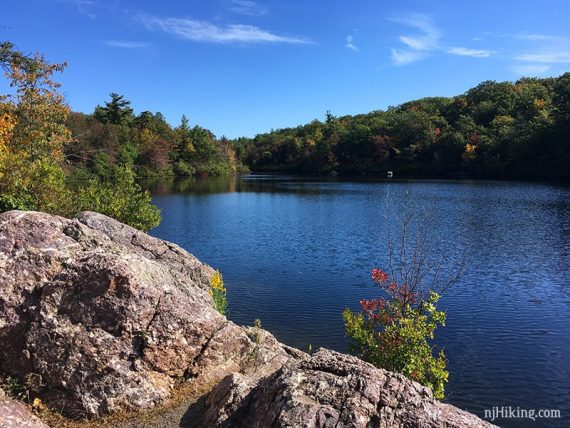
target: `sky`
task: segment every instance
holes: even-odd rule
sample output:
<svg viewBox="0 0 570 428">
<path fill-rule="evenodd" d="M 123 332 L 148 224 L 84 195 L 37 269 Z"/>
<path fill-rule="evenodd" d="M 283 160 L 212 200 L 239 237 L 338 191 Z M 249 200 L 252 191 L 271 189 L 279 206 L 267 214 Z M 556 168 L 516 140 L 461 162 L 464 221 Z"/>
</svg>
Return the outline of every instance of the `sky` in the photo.
<svg viewBox="0 0 570 428">
<path fill-rule="evenodd" d="M 324 120 L 326 110 L 337 116 L 370 112 L 426 96 L 455 96 L 486 80 L 512 81 L 524 76 L 540 77 L 557 76 L 570 70 L 570 0 L 412 0 L 390 1 L 290 0 L 284 1 L 262 0 L 1 0 L 3 12 L 0 16 L 0 40 L 12 41 L 23 53 L 42 52 L 50 62 L 68 61 L 68 67 L 59 78 L 67 101 L 73 110 L 88 113 L 109 99 L 109 92 L 117 92 L 130 100 L 136 113 L 144 111 L 162 112 L 171 125 L 177 125 L 184 113 L 192 124 L 208 128 L 218 136 L 234 138 L 307 123 L 314 119 Z M 0 94 L 7 90 L 6 80 L 0 77 Z"/>
</svg>

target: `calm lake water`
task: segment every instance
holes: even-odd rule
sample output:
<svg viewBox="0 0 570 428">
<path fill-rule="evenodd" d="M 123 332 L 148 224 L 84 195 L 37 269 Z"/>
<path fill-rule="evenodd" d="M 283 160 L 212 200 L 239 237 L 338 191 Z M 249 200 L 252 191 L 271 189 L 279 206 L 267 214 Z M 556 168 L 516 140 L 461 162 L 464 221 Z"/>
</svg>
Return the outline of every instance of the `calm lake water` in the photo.
<svg viewBox="0 0 570 428">
<path fill-rule="evenodd" d="M 175 242 L 223 273 L 229 300 L 229 318 L 238 323 L 251 325 L 257 317 L 279 340 L 304 350 L 321 346 L 347 352 L 341 313 L 346 306 L 358 310 L 358 300 L 380 295 L 370 278 L 371 267 L 386 268 L 387 212 L 401 212 L 407 193 L 411 194 L 411 211 L 423 209 L 431 213 L 429 227 L 432 255 L 466 260 L 466 268 L 459 282 L 440 300 L 440 307 L 447 311 L 447 325 L 436 332 L 435 344 L 445 349 L 450 373 L 446 401 L 482 416 L 484 409 L 501 406 L 525 409 L 560 409 L 564 420 L 499 420 L 500 426 L 570 426 L 570 187 L 553 184 L 459 181 L 349 181 L 268 175 L 252 175 L 232 178 L 192 179 L 153 185 L 154 202 L 162 209 L 163 222 L 151 234 Z"/>
</svg>

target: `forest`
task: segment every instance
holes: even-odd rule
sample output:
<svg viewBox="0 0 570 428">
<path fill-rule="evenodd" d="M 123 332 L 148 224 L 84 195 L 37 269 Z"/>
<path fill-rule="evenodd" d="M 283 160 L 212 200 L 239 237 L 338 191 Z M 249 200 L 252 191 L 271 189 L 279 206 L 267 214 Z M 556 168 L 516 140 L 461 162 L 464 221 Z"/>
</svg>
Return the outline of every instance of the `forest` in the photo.
<svg viewBox="0 0 570 428">
<path fill-rule="evenodd" d="M 103 106 L 96 106 L 92 114 L 71 112 L 66 123 L 73 136 L 65 147 L 65 154 L 71 168 L 77 176 L 93 174 L 102 177 L 108 176 L 116 165 L 128 165 L 134 169 L 139 177 L 147 177 L 171 175 L 182 176 L 200 175 L 211 176 L 234 174 L 247 171 L 245 167 L 238 162 L 232 141 L 224 137 L 217 139 L 212 132 L 197 125 L 191 127 L 187 118 L 183 114 L 179 126 L 171 127 L 162 114 L 145 111 L 135 116 L 128 100 L 122 95 L 111 93 L 110 98 Z"/>
<path fill-rule="evenodd" d="M 383 110 L 352 116 L 337 117 L 327 111 L 324 122 L 315 120 L 303 126 L 281 129 L 258 135 L 254 138 L 239 138 L 235 143 L 239 159 L 254 171 L 270 171 L 331 174 L 362 174 L 384 176 L 388 170 L 401 177 L 551 179 L 570 179 L 570 72 L 556 78 L 523 78 L 513 83 L 486 81 L 458 96 L 422 98 Z"/>
<path fill-rule="evenodd" d="M 324 121 L 315 120 L 305 125 L 262 133 L 252 138 L 216 138 L 212 132 L 197 125 L 191 127 L 185 115 L 178 126 L 172 128 L 161 113 L 144 112 L 134 115 L 129 102 L 123 96 L 113 93 L 103 107 L 97 105 L 93 114 L 71 113 L 66 123 L 74 137 L 66 147 L 66 156 L 75 171 L 106 176 L 116 164 L 131 164 L 139 176 L 174 175 L 223 175 L 249 171 L 384 176 L 389 169 L 398 177 L 556 179 L 570 179 L 570 72 L 556 78 L 524 78 L 514 82 L 486 81 L 456 97 L 432 97 L 411 101 L 398 106 L 365 114 L 337 117 L 327 111 Z"/>
</svg>

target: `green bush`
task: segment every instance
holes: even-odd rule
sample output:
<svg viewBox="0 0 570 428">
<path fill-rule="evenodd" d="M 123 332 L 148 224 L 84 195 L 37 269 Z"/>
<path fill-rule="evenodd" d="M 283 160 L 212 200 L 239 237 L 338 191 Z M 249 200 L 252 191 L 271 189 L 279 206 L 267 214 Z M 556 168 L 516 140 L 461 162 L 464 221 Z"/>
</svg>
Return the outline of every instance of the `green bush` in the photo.
<svg viewBox="0 0 570 428">
<path fill-rule="evenodd" d="M 161 222 L 160 210 L 151 203 L 151 196 L 147 191 L 143 191 L 135 181 L 134 172 L 128 167 L 116 167 L 110 179 L 104 181 L 96 178 L 88 180 L 87 184 L 79 188 L 74 198 L 74 211 L 95 211 L 109 216 L 143 231 L 147 231 L 157 226 Z"/>
<path fill-rule="evenodd" d="M 32 210 L 64 215 L 69 213 L 71 208 L 70 193 L 66 187 L 64 172 L 61 167 L 54 162 L 46 159 L 38 159 L 33 161 L 17 155 L 11 155 L 5 163 L 0 161 L 0 212 L 11 210 Z"/>
<path fill-rule="evenodd" d="M 8 376 L 0 379 L 0 384 L 7 395 L 16 398 L 23 399 L 25 396 L 28 389 L 26 383 L 19 379 L 11 376 Z"/>
<path fill-rule="evenodd" d="M 362 312 L 356 314 L 349 309 L 343 311 L 346 334 L 352 341 L 350 350 L 364 360 L 369 362 L 380 368 L 404 374 L 408 378 L 432 389 L 435 398 L 443 400 L 445 385 L 448 379 L 448 373 L 445 369 L 446 361 L 444 352 L 440 351 L 438 355 L 434 357 L 433 348 L 427 340 L 434 338 L 434 332 L 438 325 L 445 325 L 445 312 L 437 310 L 436 305 L 440 295 L 432 291 L 425 299 L 421 299 L 406 285 L 399 285 L 389 279 L 387 274 L 375 268 L 372 277 L 390 297 L 360 301 Z"/>
</svg>

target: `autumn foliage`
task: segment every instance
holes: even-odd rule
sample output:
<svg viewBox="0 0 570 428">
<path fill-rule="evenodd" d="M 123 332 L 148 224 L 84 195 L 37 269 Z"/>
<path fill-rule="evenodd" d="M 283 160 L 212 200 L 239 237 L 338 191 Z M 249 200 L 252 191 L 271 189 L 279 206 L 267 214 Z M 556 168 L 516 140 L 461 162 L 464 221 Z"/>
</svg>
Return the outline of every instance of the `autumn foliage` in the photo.
<svg viewBox="0 0 570 428">
<path fill-rule="evenodd" d="M 351 350 L 360 357 L 380 368 L 401 373 L 411 379 L 431 388 L 436 398 L 440 399 L 444 398 L 444 390 L 449 374 L 445 369 L 446 361 L 444 352 L 441 351 L 435 356 L 429 340 L 434 338 L 434 332 L 438 325 L 445 325 L 445 313 L 435 308 L 440 295 L 432 291 L 423 299 L 406 284 L 396 284 L 385 271 L 373 268 L 371 278 L 384 293 L 383 297 L 360 301 L 361 313 L 355 313 L 346 308 L 343 314 L 347 336 L 351 338 Z"/>
<path fill-rule="evenodd" d="M 71 135 L 65 124 L 69 110 L 62 97 L 58 92 L 59 84 L 53 80 L 54 73 L 64 71 L 65 64 L 48 64 L 41 55 L 37 54 L 32 57 L 24 57 L 12 49 L 11 45 L 3 43 L 0 47 L 0 58 L 5 61 L 2 65 L 11 87 L 15 88 L 14 92 L 0 97 L 0 210 L 15 209 L 38 210 L 68 214 L 71 208 L 69 204 L 69 194 L 65 184 L 65 174 L 62 166 L 64 145 Z"/>
<path fill-rule="evenodd" d="M 77 185 L 69 180 L 69 164 L 66 157 L 66 150 L 72 139 L 72 133 L 67 126 L 70 110 L 59 90 L 60 86 L 53 76 L 64 71 L 66 63 L 51 64 L 40 54 L 28 56 L 17 51 L 11 43 L 0 43 L 0 65 L 12 89 L 11 93 L 0 96 L 0 212 L 13 209 L 41 211 L 69 216 L 83 210 L 92 210 L 107 214 L 142 230 L 148 230 L 160 222 L 160 211 L 151 202 L 150 195 L 140 189 L 129 166 L 119 166 L 110 172 L 104 181 L 99 178 L 93 178 Z"/>
</svg>

